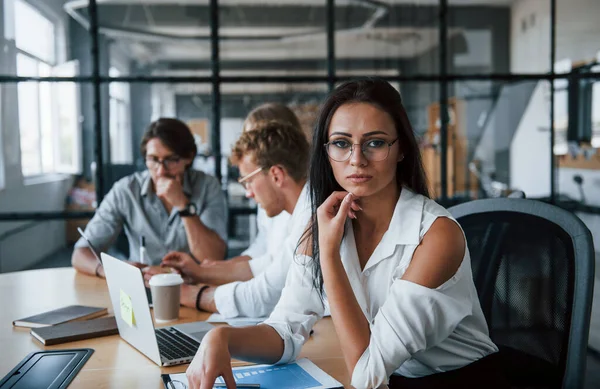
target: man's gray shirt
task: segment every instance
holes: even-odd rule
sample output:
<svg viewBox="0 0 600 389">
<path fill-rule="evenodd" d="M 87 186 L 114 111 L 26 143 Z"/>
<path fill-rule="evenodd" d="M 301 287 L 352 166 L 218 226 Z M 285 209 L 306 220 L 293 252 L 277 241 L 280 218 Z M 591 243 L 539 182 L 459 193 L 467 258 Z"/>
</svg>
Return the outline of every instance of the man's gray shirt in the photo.
<svg viewBox="0 0 600 389">
<path fill-rule="evenodd" d="M 183 221 L 175 209 L 169 214 L 159 198 L 155 194 L 149 172 L 147 171 L 135 173 L 118 181 L 104 198 L 85 230 L 86 234 L 96 249 L 103 251 L 113 244 L 124 227 L 129 242 L 130 260 L 139 262 L 140 238 L 144 235 L 147 255 L 153 265 L 158 265 L 166 254 L 171 251 L 190 252 Z M 227 241 L 226 220 L 227 211 L 225 197 L 216 178 L 199 171 L 189 169 L 184 173 L 183 190 L 190 202 L 196 205 L 200 219 L 206 227 L 216 232 L 225 242 Z M 74 248 L 88 247 L 87 241 L 79 239 Z"/>
</svg>

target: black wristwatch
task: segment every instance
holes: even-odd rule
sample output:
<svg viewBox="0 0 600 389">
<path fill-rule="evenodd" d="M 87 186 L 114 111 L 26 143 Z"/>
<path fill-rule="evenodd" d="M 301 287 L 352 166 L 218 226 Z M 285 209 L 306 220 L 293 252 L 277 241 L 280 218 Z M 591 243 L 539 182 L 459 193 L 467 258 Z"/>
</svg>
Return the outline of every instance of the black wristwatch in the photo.
<svg viewBox="0 0 600 389">
<path fill-rule="evenodd" d="M 191 202 L 190 202 L 182 209 L 178 211 L 180 217 L 185 217 L 196 216 L 197 214 L 197 208 L 195 204 Z"/>
</svg>

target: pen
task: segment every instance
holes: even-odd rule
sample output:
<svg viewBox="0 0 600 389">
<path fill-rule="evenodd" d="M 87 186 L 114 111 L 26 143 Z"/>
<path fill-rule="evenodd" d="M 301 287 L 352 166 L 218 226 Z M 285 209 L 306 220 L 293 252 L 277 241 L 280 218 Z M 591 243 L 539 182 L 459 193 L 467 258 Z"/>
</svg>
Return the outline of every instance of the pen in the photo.
<svg viewBox="0 0 600 389">
<path fill-rule="evenodd" d="M 236 389 L 247 389 L 260 388 L 260 384 L 240 383 L 236 383 Z M 224 383 L 215 383 L 212 388 L 227 388 L 227 385 Z"/>
<path fill-rule="evenodd" d="M 145 264 L 145 251 L 146 253 L 145 246 L 145 238 L 142 234 L 140 237 L 140 263 Z"/>
</svg>

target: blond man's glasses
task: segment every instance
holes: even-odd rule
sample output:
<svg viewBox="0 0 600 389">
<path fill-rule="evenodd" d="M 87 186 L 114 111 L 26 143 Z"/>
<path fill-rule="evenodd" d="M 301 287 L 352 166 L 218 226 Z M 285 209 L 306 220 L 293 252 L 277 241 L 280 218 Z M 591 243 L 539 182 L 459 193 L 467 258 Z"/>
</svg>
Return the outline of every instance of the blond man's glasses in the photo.
<svg viewBox="0 0 600 389">
<path fill-rule="evenodd" d="M 245 176 L 239 178 L 238 181 L 241 185 L 242 184 L 245 189 L 248 190 L 249 186 L 252 182 L 252 178 L 264 169 L 263 167 L 260 167 Z"/>
</svg>

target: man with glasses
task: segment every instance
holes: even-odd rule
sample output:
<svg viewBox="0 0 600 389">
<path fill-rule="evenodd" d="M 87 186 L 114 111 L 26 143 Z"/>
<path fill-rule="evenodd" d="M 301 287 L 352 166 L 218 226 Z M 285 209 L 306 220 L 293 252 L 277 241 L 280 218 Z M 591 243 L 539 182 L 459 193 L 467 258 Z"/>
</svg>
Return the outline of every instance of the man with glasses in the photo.
<svg viewBox="0 0 600 389">
<path fill-rule="evenodd" d="M 264 317 L 270 313 L 279 299 L 296 247 L 309 221 L 311 213 L 306 186 L 309 149 L 308 143 L 304 134 L 288 124 L 276 122 L 259 123 L 252 131 L 244 132 L 232 149 L 232 162 L 238 166 L 242 176 L 239 181 L 246 188 L 246 196 L 254 199 L 265 211 L 268 217 L 274 217 L 284 211 L 288 212 L 291 216 L 285 227 L 271 232 L 267 239 L 276 241 L 275 249 L 267 255 L 273 255 L 271 263 L 261 273 L 254 275 L 250 269 L 250 262 L 260 258 L 254 258 L 249 261 L 233 260 L 218 262 L 206 260 L 197 265 L 189 255 L 181 253 L 171 253 L 163 260 L 163 264 L 177 269 L 188 283 L 196 285 L 182 285 L 181 301 L 183 305 L 211 312 L 218 312 L 226 318 L 241 317 Z"/>
<path fill-rule="evenodd" d="M 171 251 L 181 251 L 189 254 L 194 258 L 223 259 L 226 251 L 226 201 L 217 179 L 202 172 L 190 169 L 197 152 L 193 135 L 186 124 L 176 119 L 161 118 L 150 125 L 141 142 L 141 152 L 146 162 L 147 170 L 135 173 L 118 181 L 104 198 L 85 230 L 85 234 L 97 249 L 105 250 L 113 243 L 124 227 L 129 243 L 129 259 L 140 267 L 148 265 L 159 265 L 163 257 Z M 72 258 L 72 264 L 78 271 L 104 278 L 104 269 L 97 261 L 84 238 L 76 243 Z M 140 258 L 140 245 L 145 245 L 146 258 Z"/>
</svg>

